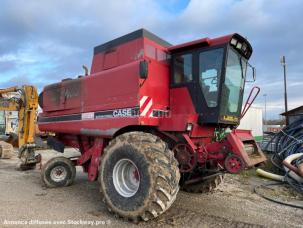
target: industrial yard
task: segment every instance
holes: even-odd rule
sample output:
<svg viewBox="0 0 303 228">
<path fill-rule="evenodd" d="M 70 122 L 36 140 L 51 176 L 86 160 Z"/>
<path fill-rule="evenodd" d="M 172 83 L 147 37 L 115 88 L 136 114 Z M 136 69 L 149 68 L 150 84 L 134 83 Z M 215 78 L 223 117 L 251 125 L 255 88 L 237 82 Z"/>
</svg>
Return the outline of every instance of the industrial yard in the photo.
<svg viewBox="0 0 303 228">
<path fill-rule="evenodd" d="M 303 134 L 302 57 L 303 47 L 301 39 L 303 35 L 302 16 L 303 1 L 249 0 L 183 0 L 79 1 L 27 0 L 25 5 L 17 0 L 2 0 L 0 12 L 0 228 L 31 227 L 221 227 L 235 228 L 250 227 L 303 228 Z"/>
<path fill-rule="evenodd" d="M 50 189 L 42 187 L 40 176 L 40 170 L 25 171 L 21 173 L 15 170 L 18 158 L 8 160 L 0 160 L 0 217 L 1 227 L 15 227 L 17 226 L 4 223 L 18 223 L 47 224 L 51 223 L 53 227 L 62 227 L 71 224 L 81 226 L 86 226 L 91 222 L 102 227 L 141 227 L 214 227 L 302 227 L 302 218 L 303 214 L 302 210 L 280 205 L 266 200 L 253 193 L 252 189 L 254 185 L 267 182 L 253 175 L 248 177 L 244 175 L 227 175 L 223 183 L 215 192 L 208 194 L 191 194 L 180 191 L 177 197 L 175 204 L 164 214 L 158 218 L 147 223 L 143 222 L 136 225 L 115 217 L 107 210 L 102 200 L 102 196 L 99 190 L 98 182 L 89 182 L 86 175 L 79 168 L 77 171 L 77 176 L 74 184 L 70 187 Z M 40 151 L 43 155 L 44 161 L 57 154 L 49 150 L 45 151 Z M 56 225 L 56 223 L 65 223 L 65 225 Z M 26 225 L 20 225 L 17 227 L 29 227 Z M 69 151 L 68 156 L 75 152 Z"/>
</svg>

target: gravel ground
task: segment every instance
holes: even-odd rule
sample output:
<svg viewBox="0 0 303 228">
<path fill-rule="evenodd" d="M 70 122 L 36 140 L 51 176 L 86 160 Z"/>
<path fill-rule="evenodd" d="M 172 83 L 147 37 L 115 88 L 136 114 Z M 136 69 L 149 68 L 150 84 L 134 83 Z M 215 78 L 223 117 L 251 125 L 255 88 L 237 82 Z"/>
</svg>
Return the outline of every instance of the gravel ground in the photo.
<svg viewBox="0 0 303 228">
<path fill-rule="evenodd" d="M 77 226 L 85 226 L 136 227 L 156 227 L 212 227 L 303 227 L 303 210 L 289 207 L 270 202 L 253 193 L 253 185 L 266 182 L 253 176 L 237 175 L 239 176 L 227 175 L 223 184 L 214 193 L 208 194 L 192 194 L 180 192 L 175 203 L 165 214 L 154 220 L 146 223 L 142 222 L 137 225 L 116 218 L 108 212 L 102 201 L 102 197 L 99 189 L 98 182 L 92 183 L 88 182 L 86 174 L 82 172 L 81 168 L 77 168 L 77 176 L 74 184 L 69 187 L 53 189 L 48 189 L 42 186 L 39 169 L 22 172 L 15 170 L 18 160 L 15 156 L 12 160 L 0 160 L 0 227 L 16 227 L 15 223 L 22 223 L 17 227 L 29 227 L 26 223 L 34 227 L 71 227 L 70 223 Z M 43 163 L 57 154 L 49 150 L 40 152 L 43 154 Z M 71 150 L 66 153 L 66 157 L 72 155 L 76 152 Z M 52 224 L 42 226 L 41 224 Z M 58 226 L 56 223 L 62 223 Z"/>
</svg>

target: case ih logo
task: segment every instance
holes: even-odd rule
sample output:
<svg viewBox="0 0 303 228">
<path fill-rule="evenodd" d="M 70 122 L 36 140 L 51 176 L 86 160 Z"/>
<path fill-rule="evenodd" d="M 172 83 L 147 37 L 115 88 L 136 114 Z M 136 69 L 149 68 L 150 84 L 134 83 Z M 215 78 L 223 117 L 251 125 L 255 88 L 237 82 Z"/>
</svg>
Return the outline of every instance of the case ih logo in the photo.
<svg viewBox="0 0 303 228">
<path fill-rule="evenodd" d="M 143 96 L 140 101 L 140 116 L 149 117 L 147 116 L 152 116 L 152 108 L 153 102 L 152 98 L 147 96 Z"/>
</svg>

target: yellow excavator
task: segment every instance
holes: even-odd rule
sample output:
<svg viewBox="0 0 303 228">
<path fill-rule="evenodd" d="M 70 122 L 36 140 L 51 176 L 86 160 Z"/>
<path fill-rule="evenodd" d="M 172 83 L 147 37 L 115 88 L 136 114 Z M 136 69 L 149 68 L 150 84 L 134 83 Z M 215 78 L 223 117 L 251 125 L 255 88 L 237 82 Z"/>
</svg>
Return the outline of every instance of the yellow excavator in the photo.
<svg viewBox="0 0 303 228">
<path fill-rule="evenodd" d="M 0 89 L 0 111 L 18 111 L 18 130 L 17 132 L 19 152 L 18 151 L 18 156 L 21 160 L 20 169 L 24 170 L 29 169 L 35 167 L 36 163 L 40 162 L 41 158 L 39 155 L 35 157 L 35 123 L 37 115 L 38 103 L 38 96 L 37 89 L 33 86 L 27 85 L 19 87 L 13 87 L 5 89 Z M 0 140 L 0 158 L 10 158 L 13 153 L 13 146 L 6 142 Z"/>
</svg>

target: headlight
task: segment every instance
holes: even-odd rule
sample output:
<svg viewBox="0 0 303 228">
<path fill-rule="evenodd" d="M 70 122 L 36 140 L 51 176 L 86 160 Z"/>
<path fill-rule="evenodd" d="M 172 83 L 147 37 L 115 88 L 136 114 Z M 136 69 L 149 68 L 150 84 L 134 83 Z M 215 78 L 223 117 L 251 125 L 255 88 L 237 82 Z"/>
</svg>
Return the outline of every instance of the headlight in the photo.
<svg viewBox="0 0 303 228">
<path fill-rule="evenodd" d="M 243 51 L 245 52 L 247 48 L 247 44 L 243 43 L 242 48 Z"/>
<path fill-rule="evenodd" d="M 236 46 L 237 42 L 238 41 L 234 38 L 232 38 L 230 42 L 232 45 Z"/>
<path fill-rule="evenodd" d="M 236 46 L 236 48 L 240 49 L 240 51 L 242 47 L 242 43 L 238 42 Z"/>
<path fill-rule="evenodd" d="M 193 127 L 194 126 L 190 123 L 188 123 L 186 129 L 187 131 L 191 131 Z"/>
</svg>

